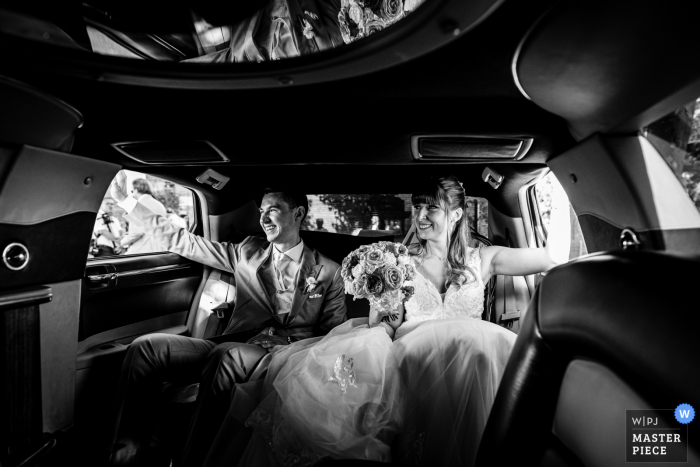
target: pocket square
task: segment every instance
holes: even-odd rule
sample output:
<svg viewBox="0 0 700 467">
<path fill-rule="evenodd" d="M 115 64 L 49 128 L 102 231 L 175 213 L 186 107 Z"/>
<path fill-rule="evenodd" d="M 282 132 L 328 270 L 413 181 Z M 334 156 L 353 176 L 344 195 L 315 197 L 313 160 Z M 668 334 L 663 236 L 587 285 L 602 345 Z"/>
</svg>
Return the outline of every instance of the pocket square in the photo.
<svg viewBox="0 0 700 467">
<path fill-rule="evenodd" d="M 321 294 L 313 294 L 315 295 L 311 295 L 309 298 L 313 299 L 314 298 L 318 298 L 322 296 Z"/>
</svg>

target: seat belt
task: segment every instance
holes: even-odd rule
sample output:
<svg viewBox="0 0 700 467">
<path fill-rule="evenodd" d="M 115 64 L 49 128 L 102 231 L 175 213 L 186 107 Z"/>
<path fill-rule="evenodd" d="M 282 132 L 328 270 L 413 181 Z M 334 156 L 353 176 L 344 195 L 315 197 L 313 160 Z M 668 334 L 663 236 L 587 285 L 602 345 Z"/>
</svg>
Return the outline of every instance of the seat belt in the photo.
<svg viewBox="0 0 700 467">
<path fill-rule="evenodd" d="M 519 322 L 521 314 L 517 307 L 515 293 L 514 280 L 512 276 L 499 276 L 502 277 L 503 291 L 504 298 L 502 302 L 503 304 L 503 312 L 500 316 L 499 323 L 500 325 L 517 333 L 519 329 Z"/>
<path fill-rule="evenodd" d="M 512 276 L 508 276 L 498 275 L 496 279 L 496 310 L 494 322 L 517 333 L 519 329 L 519 322 L 521 314 L 517 306 L 515 292 L 514 280 Z M 510 234 L 509 229 L 506 228 L 506 247 L 511 248 Z"/>
<path fill-rule="evenodd" d="M 215 270 L 210 274 L 210 279 L 215 280 L 225 284 L 223 292 L 221 289 L 221 284 L 220 284 L 214 297 L 216 305 L 209 316 L 203 338 L 206 339 L 220 335 L 223 333 L 232 314 L 233 307 L 227 303 L 232 279 L 234 275 L 227 273 L 223 273 L 219 270 Z"/>
</svg>

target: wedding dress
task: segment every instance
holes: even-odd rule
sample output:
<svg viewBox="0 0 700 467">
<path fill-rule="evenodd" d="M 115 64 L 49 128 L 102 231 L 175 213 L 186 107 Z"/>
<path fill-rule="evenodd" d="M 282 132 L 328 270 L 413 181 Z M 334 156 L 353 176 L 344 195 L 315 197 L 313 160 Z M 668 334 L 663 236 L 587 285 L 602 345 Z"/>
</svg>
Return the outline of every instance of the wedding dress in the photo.
<svg viewBox="0 0 700 467">
<path fill-rule="evenodd" d="M 254 435 L 238 465 L 244 466 L 263 465 L 308 466 L 326 458 L 351 458 L 419 465 L 473 466 L 480 439 L 509 355 L 516 337 L 512 332 L 480 319 L 483 309 L 484 284 L 480 277 L 467 286 L 449 288 L 443 296 L 428 279 L 419 274 L 414 282 L 415 294 L 405 303 L 405 322 L 398 328 L 393 343 L 382 327 L 368 328 L 366 317 L 350 320 L 332 330 L 327 336 L 294 343 L 275 355 L 268 371 L 260 403 L 245 423 L 254 428 Z M 471 249 L 468 264 L 477 272 L 481 271 L 479 249 Z"/>
</svg>

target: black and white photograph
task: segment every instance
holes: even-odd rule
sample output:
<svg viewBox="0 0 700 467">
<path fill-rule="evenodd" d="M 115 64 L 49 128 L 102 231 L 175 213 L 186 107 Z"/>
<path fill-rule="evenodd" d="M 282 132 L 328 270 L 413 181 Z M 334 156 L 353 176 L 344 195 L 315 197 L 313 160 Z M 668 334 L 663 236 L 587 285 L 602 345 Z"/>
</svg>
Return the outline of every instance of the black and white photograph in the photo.
<svg viewBox="0 0 700 467">
<path fill-rule="evenodd" d="M 213 0 L 10 0 L 0 2 L 0 421 L 0 467 L 379 467 L 383 465 L 454 467 L 611 467 L 700 465 L 700 437 L 695 414 L 700 403 L 700 211 L 700 2 L 681 0 L 249 0 L 244 2 Z"/>
</svg>

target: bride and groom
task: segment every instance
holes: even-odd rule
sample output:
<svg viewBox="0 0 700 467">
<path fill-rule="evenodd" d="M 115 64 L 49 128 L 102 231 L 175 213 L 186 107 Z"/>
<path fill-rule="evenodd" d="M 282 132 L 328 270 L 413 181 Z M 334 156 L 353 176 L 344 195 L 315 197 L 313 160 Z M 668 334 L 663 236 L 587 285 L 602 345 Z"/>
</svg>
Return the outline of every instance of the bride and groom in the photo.
<svg viewBox="0 0 700 467">
<path fill-rule="evenodd" d="M 338 265 L 302 244 L 298 230 L 309 208 L 305 196 L 278 191 L 268 192 L 262 200 L 260 222 L 268 241 L 251 237 L 238 244 L 211 242 L 174 226 L 126 196 L 123 175 L 112 184 L 112 194 L 132 219 L 155 233 L 170 251 L 234 274 L 236 287 L 235 310 L 220 344 L 181 336 L 151 335 L 136 339 L 128 351 L 119 385 L 117 415 L 111 463 L 120 466 L 134 461 L 151 436 L 152 425 L 146 422 L 164 381 L 201 381 L 196 410 L 182 458 L 182 465 L 308 465 L 326 457 L 367 459 L 389 461 L 392 453 L 408 464 L 471 465 L 515 336 L 495 325 L 475 319 L 481 317 L 484 283 L 494 274 L 523 275 L 545 270 L 554 265 L 545 249 L 471 248 L 465 212 L 466 196 L 461 184 L 452 176 L 435 182 L 413 195 L 416 228 L 422 241 L 412 251 L 417 271 L 414 296 L 404 304 L 397 320 L 382 320 L 376 309 L 368 319 L 345 321 L 344 288 Z"/>
</svg>

